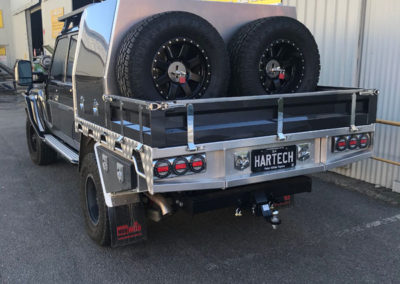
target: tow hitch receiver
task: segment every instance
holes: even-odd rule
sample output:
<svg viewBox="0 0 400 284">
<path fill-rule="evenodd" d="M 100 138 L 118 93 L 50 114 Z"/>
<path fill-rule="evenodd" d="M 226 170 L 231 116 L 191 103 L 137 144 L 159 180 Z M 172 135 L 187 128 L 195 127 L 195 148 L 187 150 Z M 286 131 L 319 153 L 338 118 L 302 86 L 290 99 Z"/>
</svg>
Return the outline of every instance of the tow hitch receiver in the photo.
<svg viewBox="0 0 400 284">
<path fill-rule="evenodd" d="M 277 229 L 278 227 L 281 223 L 281 221 L 278 216 L 279 215 L 279 211 L 275 210 L 274 203 L 271 199 L 270 201 L 264 191 L 259 191 L 254 193 L 255 203 L 253 206 L 253 214 L 260 216 L 262 215 L 264 217 L 267 222 L 271 223 L 273 229 Z"/>
</svg>

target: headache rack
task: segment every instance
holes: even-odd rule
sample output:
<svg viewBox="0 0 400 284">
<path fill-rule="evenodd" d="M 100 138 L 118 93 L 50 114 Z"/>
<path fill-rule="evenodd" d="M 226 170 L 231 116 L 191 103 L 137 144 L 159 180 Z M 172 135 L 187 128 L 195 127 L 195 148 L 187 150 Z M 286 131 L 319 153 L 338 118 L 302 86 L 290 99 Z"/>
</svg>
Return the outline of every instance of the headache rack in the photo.
<svg viewBox="0 0 400 284">
<path fill-rule="evenodd" d="M 103 127 L 123 137 L 127 137 L 150 147 L 159 148 L 182 146 L 186 145 L 188 151 L 195 151 L 198 144 L 275 135 L 277 140 L 284 141 L 287 134 L 336 128 L 349 127 L 351 131 L 357 131 L 357 125 L 369 125 L 375 123 L 376 115 L 377 90 L 324 87 L 319 87 L 316 92 L 288 94 L 266 95 L 246 97 L 228 97 L 224 98 L 154 102 L 139 100 L 113 95 L 103 95 L 105 118 Z M 90 121 L 90 115 L 81 119 Z"/>
</svg>

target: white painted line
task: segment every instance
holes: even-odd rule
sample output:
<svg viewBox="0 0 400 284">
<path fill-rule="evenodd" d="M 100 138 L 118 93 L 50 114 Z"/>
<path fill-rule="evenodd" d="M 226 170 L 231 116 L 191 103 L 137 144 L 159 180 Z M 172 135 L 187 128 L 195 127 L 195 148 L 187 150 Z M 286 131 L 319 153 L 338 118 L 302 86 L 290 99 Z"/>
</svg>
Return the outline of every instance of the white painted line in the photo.
<svg viewBox="0 0 400 284">
<path fill-rule="evenodd" d="M 373 228 L 383 225 L 394 223 L 400 221 L 400 214 L 391 217 L 385 218 L 375 221 L 363 225 L 359 225 L 352 228 L 337 232 L 335 235 L 338 237 L 341 237 L 348 234 L 352 234 L 364 231 Z"/>
</svg>

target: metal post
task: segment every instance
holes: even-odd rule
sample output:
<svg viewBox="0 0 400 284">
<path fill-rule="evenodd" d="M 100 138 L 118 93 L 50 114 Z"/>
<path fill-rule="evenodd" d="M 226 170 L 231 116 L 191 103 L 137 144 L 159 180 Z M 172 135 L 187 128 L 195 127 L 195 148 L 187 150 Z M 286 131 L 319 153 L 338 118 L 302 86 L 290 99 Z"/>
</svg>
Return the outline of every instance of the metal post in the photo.
<svg viewBox="0 0 400 284">
<path fill-rule="evenodd" d="M 194 143 L 194 108 L 192 104 L 187 104 L 187 142 L 188 150 L 191 151 L 195 151 L 198 149 L 197 148 Z"/>
<path fill-rule="evenodd" d="M 284 112 L 283 114 L 284 108 L 284 100 L 283 98 L 279 98 L 278 101 L 278 115 L 277 134 L 277 138 L 279 141 L 283 141 L 286 140 L 286 136 L 283 133 L 283 126 Z"/>
</svg>

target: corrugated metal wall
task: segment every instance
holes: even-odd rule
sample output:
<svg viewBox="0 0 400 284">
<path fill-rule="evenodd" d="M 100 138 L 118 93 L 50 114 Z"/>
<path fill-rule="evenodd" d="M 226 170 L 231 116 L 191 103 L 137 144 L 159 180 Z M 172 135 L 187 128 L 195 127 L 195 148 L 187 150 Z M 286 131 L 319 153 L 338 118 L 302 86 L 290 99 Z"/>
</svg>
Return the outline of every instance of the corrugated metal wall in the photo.
<svg viewBox="0 0 400 284">
<path fill-rule="evenodd" d="M 361 87 L 376 88 L 380 90 L 378 109 L 378 117 L 387 120 L 400 121 L 400 94 L 398 94 L 400 87 L 400 0 L 366 0 L 366 9 L 363 11 L 363 0 L 283 0 L 284 5 L 297 6 L 298 19 L 307 25 L 315 36 L 320 48 L 322 69 L 320 84 L 325 85 L 350 86 L 358 86 L 358 80 Z M 335 169 L 339 173 L 385 187 L 394 188 L 393 182 L 400 180 L 400 167 L 380 162 L 371 159 L 353 164 L 348 167 Z M 400 129 L 392 126 L 377 125 L 377 129 L 375 141 L 375 155 L 384 158 L 400 162 Z M 358 72 L 358 59 L 361 59 L 360 74 Z M 359 41 L 360 33 L 363 29 L 363 40 Z M 362 14 L 365 18 L 365 29 L 362 25 L 363 19 Z M 363 48 L 359 50 L 359 42 Z"/>
</svg>

